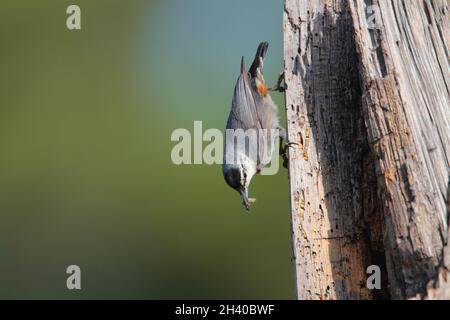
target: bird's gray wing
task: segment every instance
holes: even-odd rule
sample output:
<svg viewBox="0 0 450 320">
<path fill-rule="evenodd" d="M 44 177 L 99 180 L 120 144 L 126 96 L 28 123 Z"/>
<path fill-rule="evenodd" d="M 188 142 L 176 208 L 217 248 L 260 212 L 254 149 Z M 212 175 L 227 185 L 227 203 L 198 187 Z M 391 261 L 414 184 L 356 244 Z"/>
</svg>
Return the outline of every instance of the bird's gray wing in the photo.
<svg viewBox="0 0 450 320">
<path fill-rule="evenodd" d="M 255 97 L 248 74 L 245 68 L 244 58 L 242 58 L 241 65 L 241 73 L 236 84 L 233 97 L 231 111 L 228 120 L 227 129 L 243 129 L 244 131 L 250 129 L 260 129 L 262 126 L 258 115 L 256 102 L 255 101 Z"/>
</svg>

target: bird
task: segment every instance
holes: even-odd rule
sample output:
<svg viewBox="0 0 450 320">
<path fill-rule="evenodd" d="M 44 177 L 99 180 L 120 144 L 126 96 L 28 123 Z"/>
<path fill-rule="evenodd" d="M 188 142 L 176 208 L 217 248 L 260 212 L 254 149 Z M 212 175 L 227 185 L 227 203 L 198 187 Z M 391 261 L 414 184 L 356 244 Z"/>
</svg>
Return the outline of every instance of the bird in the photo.
<svg viewBox="0 0 450 320">
<path fill-rule="evenodd" d="M 247 72 L 243 56 L 241 60 L 240 74 L 235 85 L 230 111 L 226 125 L 226 132 L 224 144 L 224 160 L 222 166 L 222 172 L 226 183 L 240 194 L 244 208 L 249 212 L 250 203 L 255 201 L 247 196 L 252 177 L 259 173 L 270 161 L 275 142 L 278 137 L 282 138 L 286 136 L 285 130 L 280 125 L 278 108 L 270 96 L 270 91 L 275 90 L 281 91 L 280 85 L 281 73 L 275 88 L 269 88 L 264 80 L 263 69 L 264 60 L 269 43 L 265 41 L 259 44 L 252 64 Z M 241 143 L 236 143 L 238 133 L 242 134 L 248 139 Z"/>
</svg>

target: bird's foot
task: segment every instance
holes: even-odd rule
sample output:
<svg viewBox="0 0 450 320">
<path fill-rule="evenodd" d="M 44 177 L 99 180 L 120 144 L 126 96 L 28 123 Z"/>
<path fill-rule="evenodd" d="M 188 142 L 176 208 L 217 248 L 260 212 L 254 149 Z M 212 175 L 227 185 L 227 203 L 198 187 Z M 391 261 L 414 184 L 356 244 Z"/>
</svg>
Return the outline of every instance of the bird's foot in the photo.
<svg viewBox="0 0 450 320">
<path fill-rule="evenodd" d="M 279 154 L 283 160 L 283 167 L 287 169 L 288 169 L 289 159 L 288 152 L 288 148 L 293 146 L 298 145 L 298 143 L 292 142 L 285 142 L 287 143 L 283 144 L 283 139 L 284 138 L 280 137 L 280 143 Z"/>
<path fill-rule="evenodd" d="M 284 71 L 279 74 L 276 85 L 271 88 L 270 87 L 270 91 L 274 91 L 283 92 L 286 90 L 286 83 L 284 83 L 284 86 L 281 86 L 281 83 L 284 82 L 285 76 Z"/>
</svg>

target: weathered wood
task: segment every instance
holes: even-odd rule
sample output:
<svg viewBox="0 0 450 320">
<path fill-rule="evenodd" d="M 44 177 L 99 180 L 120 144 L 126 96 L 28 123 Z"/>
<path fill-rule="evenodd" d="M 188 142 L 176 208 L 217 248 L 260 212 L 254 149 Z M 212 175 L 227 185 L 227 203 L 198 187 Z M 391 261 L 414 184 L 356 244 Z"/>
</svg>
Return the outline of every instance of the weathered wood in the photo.
<svg viewBox="0 0 450 320">
<path fill-rule="evenodd" d="M 448 242 L 446 199 L 450 153 L 450 21 L 448 0 L 407 1 L 403 0 L 286 0 L 284 12 L 284 43 L 287 129 L 289 142 L 298 144 L 289 150 L 289 162 L 293 249 L 298 299 L 345 299 L 378 298 L 380 292 L 370 292 L 365 286 L 365 268 L 370 264 L 378 264 L 384 271 L 382 297 L 387 297 L 386 289 L 395 300 L 414 297 L 443 298 L 448 294 L 449 281 L 447 275 L 450 262 L 450 248 Z"/>
<path fill-rule="evenodd" d="M 408 298 L 424 292 L 427 282 L 436 276 L 447 234 L 446 211 L 445 203 L 450 155 L 450 70 L 449 66 L 450 24 L 448 1 L 442 0 L 406 1 L 402 0 L 385 1 L 351 0 L 350 4 L 355 32 L 363 94 L 362 111 L 367 129 L 370 148 L 376 157 L 375 165 L 377 172 L 379 194 L 384 212 L 385 245 L 391 296 L 398 299 Z M 370 12 L 378 14 L 377 29 L 369 24 L 367 5 L 372 5 Z"/>
<path fill-rule="evenodd" d="M 298 144 L 289 149 L 289 168 L 291 201 L 293 253 L 295 266 L 298 299 L 370 299 L 377 295 L 366 288 L 366 269 L 369 264 L 384 266 L 384 255 L 382 245 L 382 217 L 376 192 L 376 179 L 360 107 L 360 89 L 355 45 L 353 39 L 352 21 L 346 1 L 342 0 L 286 0 L 284 14 L 284 42 L 287 132 L 289 142 Z M 364 220 L 370 221 L 373 229 L 367 229 Z"/>
<path fill-rule="evenodd" d="M 443 258 L 437 276 L 428 283 L 426 292 L 423 298 L 429 300 L 450 300 L 450 241 L 449 243 L 450 235 L 450 228 L 448 228 L 447 243 L 444 248 L 443 253 Z M 449 225 L 450 219 L 450 183 L 449 183 L 447 195 L 447 225 Z M 417 298 L 422 298 L 422 294 L 418 294 Z"/>
</svg>

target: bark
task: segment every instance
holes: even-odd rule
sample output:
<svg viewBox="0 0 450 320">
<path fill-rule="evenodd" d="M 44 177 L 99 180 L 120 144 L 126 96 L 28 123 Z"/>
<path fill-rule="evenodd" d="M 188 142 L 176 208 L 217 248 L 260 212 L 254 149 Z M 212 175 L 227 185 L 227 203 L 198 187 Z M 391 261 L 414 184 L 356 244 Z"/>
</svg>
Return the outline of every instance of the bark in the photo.
<svg viewBox="0 0 450 320">
<path fill-rule="evenodd" d="M 432 1 L 373 1 L 353 0 L 350 4 L 358 53 L 363 96 L 361 105 L 368 134 L 370 148 L 376 156 L 375 166 L 378 179 L 378 187 L 385 219 L 384 226 L 386 231 L 385 246 L 391 297 L 398 299 L 408 298 L 424 291 L 428 281 L 435 276 L 442 257 L 442 252 L 447 236 L 446 209 L 445 202 L 447 187 L 450 150 L 449 83 L 450 79 L 449 56 L 449 22 L 447 1 L 440 0 Z M 378 15 L 375 27 L 368 25 L 367 8 L 368 3 L 373 6 L 371 11 Z"/>
<path fill-rule="evenodd" d="M 349 12 L 345 2 L 340 0 L 332 1 L 319 0 L 313 1 L 287 0 L 285 4 L 284 21 L 284 40 L 287 130 L 289 142 L 297 144 L 289 150 L 289 164 L 292 222 L 293 253 L 295 265 L 298 299 L 370 299 L 382 293 L 369 291 L 366 286 L 366 267 L 372 264 L 379 264 L 384 271 L 384 257 L 382 242 L 382 220 L 376 192 L 376 180 L 361 112 L 360 90 L 357 66 L 357 60 Z M 364 219 L 370 220 L 373 228 L 370 233 L 365 227 Z"/>
<path fill-rule="evenodd" d="M 450 237 L 450 228 L 448 228 L 447 243 L 444 248 L 443 253 L 443 257 L 441 265 L 438 271 L 437 276 L 428 283 L 426 292 L 423 298 L 429 300 L 450 300 L 450 244 L 448 240 Z M 447 225 L 450 221 L 450 182 L 449 184 L 447 194 L 447 218 L 448 216 Z M 417 298 L 422 298 L 422 295 L 418 294 Z"/>
<path fill-rule="evenodd" d="M 423 294 L 430 279 L 436 280 L 443 267 L 443 252 L 447 237 L 446 205 L 450 144 L 450 125 L 449 10 L 448 1 L 362 0 L 286 0 L 284 14 L 284 44 L 287 130 L 289 143 L 297 143 L 289 149 L 289 165 L 293 251 L 298 299 L 338 299 L 407 298 Z M 381 267 L 383 284 L 381 290 L 368 290 L 366 286 L 366 267 L 373 263 Z"/>
</svg>

